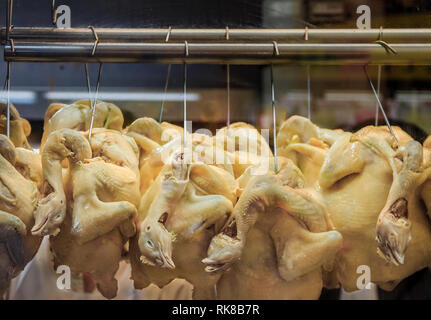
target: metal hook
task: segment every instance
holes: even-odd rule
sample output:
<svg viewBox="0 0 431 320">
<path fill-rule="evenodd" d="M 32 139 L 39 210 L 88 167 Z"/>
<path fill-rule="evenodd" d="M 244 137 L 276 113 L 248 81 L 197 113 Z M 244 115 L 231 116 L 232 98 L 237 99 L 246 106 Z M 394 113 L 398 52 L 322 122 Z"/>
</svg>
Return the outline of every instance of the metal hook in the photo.
<svg viewBox="0 0 431 320">
<path fill-rule="evenodd" d="M 169 64 L 165 81 L 164 93 L 161 105 L 160 113 L 159 118 L 159 123 L 163 122 L 162 121 L 164 110 L 164 105 L 165 103 L 168 86 L 171 70 L 171 64 Z M 169 40 L 172 29 L 172 28 L 170 25 L 165 39 L 165 42 L 168 42 Z"/>
<path fill-rule="evenodd" d="M 7 96 L 7 102 L 6 127 L 7 130 L 6 131 L 7 137 L 10 138 L 10 80 L 11 66 L 11 62 L 8 61 L 7 64 L 6 82 Z"/>
<path fill-rule="evenodd" d="M 6 41 L 10 41 L 10 32 L 13 28 L 12 22 L 13 10 L 13 0 L 8 0 L 7 5 L 6 24 Z"/>
<path fill-rule="evenodd" d="M 229 131 L 230 123 L 230 66 L 229 62 L 226 66 L 226 77 L 227 95 L 227 128 Z M 226 40 L 229 40 L 229 28 L 230 27 L 226 26 L 226 35 L 225 33 Z"/>
<path fill-rule="evenodd" d="M 165 81 L 164 93 L 163 98 L 161 105 L 160 113 L 159 118 L 159 124 L 160 122 L 161 124 L 164 111 L 164 106 L 166 98 L 168 86 L 171 70 L 171 64 L 169 64 L 168 67 L 167 73 Z"/>
<path fill-rule="evenodd" d="M 10 32 L 13 28 L 12 22 L 13 12 L 13 0 L 8 0 L 7 5 L 6 25 L 6 41 L 9 41 L 11 46 L 11 49 L 14 54 L 15 51 L 14 40 L 12 39 L 10 39 Z"/>
<path fill-rule="evenodd" d="M 86 63 L 84 64 L 85 70 L 86 81 L 88 92 L 88 97 L 90 105 L 92 105 L 91 93 L 91 89 L 89 75 L 88 67 L 88 63 Z"/>
<path fill-rule="evenodd" d="M 96 89 L 92 105 L 91 106 L 91 120 L 89 130 L 89 135 L 88 137 L 90 143 L 91 141 L 92 129 L 93 129 L 95 114 L 95 107 L 97 103 L 98 94 L 100 86 L 103 63 L 99 63 L 98 77 L 97 80 Z"/>
<path fill-rule="evenodd" d="M 375 96 L 381 112 L 382 112 L 385 121 L 391 134 L 394 138 L 397 144 L 398 144 L 398 140 L 395 135 L 390 124 L 386 114 L 380 101 L 379 95 L 378 95 L 370 78 L 368 74 L 367 67 L 368 66 L 364 65 L 364 71 L 368 81 Z"/>
<path fill-rule="evenodd" d="M 381 72 L 382 66 L 380 65 L 378 65 L 378 71 L 377 88 L 377 93 L 380 98 L 380 92 L 381 76 Z M 379 106 L 377 102 L 376 101 L 376 105 L 375 122 L 375 126 L 378 126 L 379 114 Z"/>
<path fill-rule="evenodd" d="M 97 46 L 99 42 L 99 38 L 97 33 L 94 27 L 92 26 L 87 27 L 91 30 L 95 39 L 92 51 L 91 56 L 94 56 L 95 52 L 97 48 Z"/>
<path fill-rule="evenodd" d="M 281 55 L 280 54 L 277 41 L 273 41 L 273 55 L 277 56 Z"/>
<path fill-rule="evenodd" d="M 55 7 L 55 0 L 52 0 L 52 24 L 55 25 L 56 25 L 57 21 L 57 9 Z"/>
<path fill-rule="evenodd" d="M 311 119 L 311 82 L 310 69 L 311 69 L 310 65 L 307 65 L 307 116 L 310 121 Z"/>
<path fill-rule="evenodd" d="M 166 36 L 165 42 L 168 42 L 169 40 L 172 29 L 172 28 L 170 25 Z"/>
<path fill-rule="evenodd" d="M 227 64 L 226 83 L 227 81 L 227 129 L 229 129 L 230 125 L 230 64 Z"/>
<path fill-rule="evenodd" d="M 184 61 L 184 70 L 183 89 L 183 97 L 184 101 L 183 110 L 183 116 L 184 120 L 183 125 L 183 145 L 186 146 L 187 142 L 187 95 L 187 65 Z"/>
<path fill-rule="evenodd" d="M 185 56 L 188 57 L 189 55 L 189 51 L 188 42 L 186 41 L 184 41 L 185 45 Z"/>
<path fill-rule="evenodd" d="M 309 29 L 307 25 L 305 28 L 304 40 L 305 39 L 307 42 L 309 39 Z"/>
<path fill-rule="evenodd" d="M 379 44 L 385 49 L 387 53 L 397 54 L 397 51 L 385 41 L 383 39 L 383 28 L 384 27 L 380 26 L 379 36 L 378 40 L 375 41 L 375 43 Z"/>
<path fill-rule="evenodd" d="M 273 64 L 271 64 L 270 69 L 271 90 L 272 111 L 273 121 L 273 133 L 274 153 L 274 168 L 276 174 L 278 172 L 277 153 L 276 124 L 276 115 L 275 94 L 274 86 L 273 73 Z"/>
</svg>

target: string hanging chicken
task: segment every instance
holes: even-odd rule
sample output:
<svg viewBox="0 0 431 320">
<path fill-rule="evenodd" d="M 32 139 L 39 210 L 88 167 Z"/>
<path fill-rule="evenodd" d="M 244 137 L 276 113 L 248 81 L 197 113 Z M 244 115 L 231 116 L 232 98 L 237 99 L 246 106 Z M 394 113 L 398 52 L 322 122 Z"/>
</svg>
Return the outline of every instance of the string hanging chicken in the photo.
<svg viewBox="0 0 431 320">
<path fill-rule="evenodd" d="M 63 129 L 52 132 L 48 137 L 42 152 L 42 162 L 44 178 L 44 193 L 35 213 L 36 223 L 32 230 L 32 234 L 41 235 L 49 234 L 55 265 L 68 265 L 74 274 L 87 273 L 94 279 L 100 292 L 107 298 L 115 297 L 117 290 L 117 282 L 114 277 L 122 256 L 124 245 L 135 232 L 134 218 L 139 201 L 139 186 L 138 149 L 133 139 L 123 135 L 118 131 L 99 128 L 94 128 L 90 144 L 88 140 L 88 134 L 69 129 Z M 68 159 L 68 169 L 63 171 L 61 161 Z"/>
</svg>

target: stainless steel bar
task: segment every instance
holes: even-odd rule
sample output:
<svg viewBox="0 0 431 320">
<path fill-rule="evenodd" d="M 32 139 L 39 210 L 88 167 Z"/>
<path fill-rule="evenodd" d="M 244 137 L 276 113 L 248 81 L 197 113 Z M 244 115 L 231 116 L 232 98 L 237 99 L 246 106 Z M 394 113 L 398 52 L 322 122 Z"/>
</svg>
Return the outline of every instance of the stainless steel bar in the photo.
<svg viewBox="0 0 431 320">
<path fill-rule="evenodd" d="M 353 43 L 358 42 L 367 43 L 376 41 L 382 36 L 387 43 L 399 43 L 428 42 L 431 38 L 431 28 L 403 29 L 386 29 L 382 30 L 376 29 L 307 29 L 308 42 L 332 42 Z M 113 42 L 142 41 L 165 41 L 166 35 L 169 32 L 169 41 L 226 41 L 226 29 L 170 29 L 130 29 L 95 28 L 101 42 L 109 41 Z M 53 28 L 15 27 L 10 32 L 10 37 L 15 40 L 60 42 L 65 41 L 81 41 L 88 42 L 94 40 L 91 30 L 84 28 L 61 29 Z M 272 41 L 285 42 L 304 42 L 304 29 L 229 29 L 229 42 L 241 41 L 264 42 Z M 2 40 L 6 31 L 3 27 L 1 30 Z"/>
<path fill-rule="evenodd" d="M 15 51 L 12 50 L 11 44 L 6 44 L 4 56 L 6 61 L 48 62 L 137 62 L 160 63 L 195 63 L 250 64 L 288 63 L 305 64 L 372 64 L 405 65 L 431 65 L 431 43 L 417 44 L 391 44 L 398 54 L 388 54 L 380 44 L 315 44 L 311 43 L 299 44 L 278 44 L 279 55 L 273 55 L 274 48 L 272 43 L 188 43 L 188 56 L 184 57 L 184 43 L 99 43 L 97 51 L 94 56 L 90 56 L 93 42 L 83 43 L 36 43 L 15 41 Z"/>
</svg>

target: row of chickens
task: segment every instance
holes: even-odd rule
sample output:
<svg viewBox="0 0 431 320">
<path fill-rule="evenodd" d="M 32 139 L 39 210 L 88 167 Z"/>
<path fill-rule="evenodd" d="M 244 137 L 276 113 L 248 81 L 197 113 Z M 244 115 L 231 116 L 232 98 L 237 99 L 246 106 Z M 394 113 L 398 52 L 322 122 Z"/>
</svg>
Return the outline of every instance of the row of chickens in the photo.
<svg viewBox="0 0 431 320">
<path fill-rule="evenodd" d="M 347 291 L 358 290 L 358 267 L 369 267 L 372 282 L 387 290 L 394 288 L 402 279 L 431 264 L 431 228 L 429 217 L 431 210 L 431 137 L 422 146 L 399 128 L 394 127 L 394 136 L 384 127 L 368 126 L 354 133 L 319 128 L 306 118 L 292 116 L 281 125 L 277 138 L 278 156 L 275 160 L 268 145 L 255 128 L 244 123 L 235 123 L 218 131 L 214 137 L 196 133 L 184 135 L 182 128 L 165 122 L 159 123 L 150 118 L 139 118 L 123 130 L 123 114 L 115 105 L 99 101 L 95 105 L 94 127 L 89 138 L 91 114 L 89 101 L 80 100 L 70 105 L 51 104 L 46 112 L 40 154 L 33 152 L 27 141 L 31 128 L 12 105 L 10 124 L 10 139 L 0 134 L 0 296 L 4 296 L 10 282 L 36 254 L 43 236 L 49 235 L 55 266 L 67 265 L 75 275 L 85 273 L 91 276 L 101 294 L 108 298 L 116 297 L 117 287 L 115 276 L 121 259 L 130 261 L 135 288 L 142 289 L 153 283 L 161 288 L 176 278 L 183 278 L 193 284 L 193 299 L 317 299 L 323 288 L 343 287 Z M 6 132 L 5 105 L 1 105 L 0 132 Z M 197 156 L 186 161 L 188 150 Z M 268 168 L 262 172 L 258 170 L 264 163 Z M 256 152 L 249 151 L 253 144 Z"/>
</svg>

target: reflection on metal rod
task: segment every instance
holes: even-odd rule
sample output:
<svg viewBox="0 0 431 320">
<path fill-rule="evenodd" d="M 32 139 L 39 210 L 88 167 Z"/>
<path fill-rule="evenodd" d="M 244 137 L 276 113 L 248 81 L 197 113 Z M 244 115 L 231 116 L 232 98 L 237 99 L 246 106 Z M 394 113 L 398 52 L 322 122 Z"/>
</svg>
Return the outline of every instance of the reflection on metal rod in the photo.
<svg viewBox="0 0 431 320">
<path fill-rule="evenodd" d="M 381 65 L 378 65 L 378 71 L 377 88 L 377 94 L 379 97 L 380 99 L 380 93 L 381 75 Z M 375 122 L 375 126 L 378 126 L 379 114 L 379 106 L 377 102 L 376 103 L 376 107 Z"/>
<path fill-rule="evenodd" d="M 310 121 L 311 119 L 311 86 L 310 69 L 310 65 L 307 65 L 307 116 Z"/>
<path fill-rule="evenodd" d="M 278 172 L 277 155 L 277 149 L 276 128 L 276 115 L 275 94 L 274 86 L 273 71 L 273 66 L 271 63 L 270 69 L 271 89 L 272 112 L 273 122 L 273 134 L 274 154 L 274 169 L 276 173 Z"/>
<path fill-rule="evenodd" d="M 319 65 L 336 64 L 349 64 L 416 65 L 431 65 L 431 43 L 415 44 L 392 44 L 399 54 L 388 54 L 384 48 L 377 43 L 363 44 L 310 43 L 302 44 L 295 43 L 277 44 L 279 55 L 274 55 L 274 43 L 188 43 L 185 48 L 185 43 L 150 43 L 146 42 L 138 43 L 99 43 L 93 57 L 90 53 L 94 47 L 94 42 L 82 43 L 36 43 L 15 41 L 15 51 L 12 50 L 10 42 L 5 45 L 5 61 L 64 62 L 128 62 L 181 63 L 186 63 L 255 64 L 288 63 Z M 189 56 L 184 56 L 185 49 L 189 52 Z"/>
<path fill-rule="evenodd" d="M 159 118 L 159 123 L 163 122 L 162 121 L 164 110 L 164 105 L 165 103 L 168 86 L 171 70 L 171 64 L 169 64 L 168 67 L 167 73 L 165 81 L 164 91 L 163 98 L 161 104 L 161 106 Z"/>
<path fill-rule="evenodd" d="M 378 95 L 370 78 L 368 74 L 367 67 L 368 66 L 364 66 L 364 71 L 371 88 L 377 100 L 380 110 L 382 113 L 389 130 L 391 134 L 394 138 L 397 144 L 398 144 L 398 140 L 395 135 L 393 131 L 389 121 L 386 114 L 380 101 L 379 95 Z"/>
<path fill-rule="evenodd" d="M 11 63 L 9 62 L 8 61 L 7 66 L 6 82 L 7 96 L 7 112 L 6 116 L 7 120 L 7 137 L 10 138 L 10 79 L 11 67 Z"/>
<path fill-rule="evenodd" d="M 93 101 L 91 105 L 91 120 L 89 129 L 89 133 L 88 137 L 90 143 L 91 141 L 92 131 L 94 123 L 95 111 L 95 107 L 96 107 L 99 89 L 100 88 L 102 69 L 103 65 L 101 62 L 99 65 L 98 77 L 97 80 L 95 95 Z"/>
<path fill-rule="evenodd" d="M 226 73 L 227 81 L 227 129 L 229 129 L 230 125 L 230 64 L 227 64 L 227 75 Z"/>
</svg>

